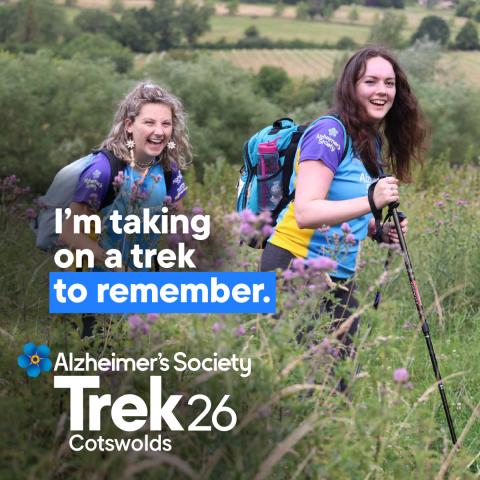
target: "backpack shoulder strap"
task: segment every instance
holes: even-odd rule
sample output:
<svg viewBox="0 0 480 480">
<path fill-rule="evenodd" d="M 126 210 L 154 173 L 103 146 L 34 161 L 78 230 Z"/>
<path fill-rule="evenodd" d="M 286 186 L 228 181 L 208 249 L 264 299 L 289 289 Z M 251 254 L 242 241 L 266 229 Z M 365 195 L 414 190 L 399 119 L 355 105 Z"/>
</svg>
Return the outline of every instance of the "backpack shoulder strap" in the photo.
<svg viewBox="0 0 480 480">
<path fill-rule="evenodd" d="M 105 155 L 109 162 L 110 168 L 110 177 L 107 192 L 100 205 L 100 210 L 113 203 L 114 200 L 117 193 L 113 185 L 115 178 L 124 167 L 124 163 L 118 158 L 114 155 L 112 151 L 105 149 L 93 152 L 94 153 L 101 153 Z"/>
<path fill-rule="evenodd" d="M 168 192 L 171 187 L 173 179 L 173 171 L 171 170 L 164 170 L 164 175 L 166 187 L 167 195 L 168 193 Z"/>
</svg>

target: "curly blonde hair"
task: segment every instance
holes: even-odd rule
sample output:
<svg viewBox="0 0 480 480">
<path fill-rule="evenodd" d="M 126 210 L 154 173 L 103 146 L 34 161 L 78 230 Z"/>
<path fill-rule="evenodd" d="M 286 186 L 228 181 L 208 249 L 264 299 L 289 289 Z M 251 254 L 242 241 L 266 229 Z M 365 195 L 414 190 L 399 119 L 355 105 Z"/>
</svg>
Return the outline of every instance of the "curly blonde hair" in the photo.
<svg viewBox="0 0 480 480">
<path fill-rule="evenodd" d="M 133 122 L 138 115 L 143 105 L 151 103 L 168 105 L 172 112 L 173 127 L 172 138 L 176 145 L 175 149 L 164 149 L 160 155 L 160 163 L 165 170 L 172 170 L 172 164 L 176 164 L 178 168 L 183 169 L 191 162 L 191 148 L 186 123 L 186 116 L 181 101 L 176 97 L 164 89 L 150 81 L 143 81 L 127 94 L 121 102 L 115 114 L 112 127 L 110 131 L 99 147 L 101 149 L 105 148 L 113 152 L 117 158 L 129 163 L 130 159 L 128 150 L 126 146 L 127 134 L 125 120 L 129 119 Z"/>
</svg>

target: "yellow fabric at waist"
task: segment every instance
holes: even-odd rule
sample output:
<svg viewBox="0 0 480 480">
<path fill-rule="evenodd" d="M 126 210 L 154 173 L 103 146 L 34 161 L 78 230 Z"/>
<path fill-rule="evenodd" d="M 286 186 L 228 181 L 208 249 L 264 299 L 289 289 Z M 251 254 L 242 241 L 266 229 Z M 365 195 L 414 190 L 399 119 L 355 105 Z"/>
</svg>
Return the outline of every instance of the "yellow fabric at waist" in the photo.
<svg viewBox="0 0 480 480">
<path fill-rule="evenodd" d="M 296 221 L 294 213 L 294 202 L 290 202 L 285 213 L 275 228 L 274 234 L 270 237 L 269 242 L 290 252 L 297 257 L 302 258 L 306 258 L 308 254 L 308 246 L 315 231 L 314 229 L 300 229 Z"/>
</svg>

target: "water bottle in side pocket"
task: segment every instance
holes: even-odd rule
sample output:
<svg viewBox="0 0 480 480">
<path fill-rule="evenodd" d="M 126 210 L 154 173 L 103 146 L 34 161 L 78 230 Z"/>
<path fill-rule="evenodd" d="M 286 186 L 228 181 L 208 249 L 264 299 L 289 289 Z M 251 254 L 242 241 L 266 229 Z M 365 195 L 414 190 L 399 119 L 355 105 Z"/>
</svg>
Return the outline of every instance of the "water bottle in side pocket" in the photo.
<svg viewBox="0 0 480 480">
<path fill-rule="evenodd" d="M 271 211 L 278 205 L 282 197 L 282 173 L 276 140 L 271 141 L 258 144 L 257 163 L 257 186 L 258 212 L 266 210 Z"/>
</svg>

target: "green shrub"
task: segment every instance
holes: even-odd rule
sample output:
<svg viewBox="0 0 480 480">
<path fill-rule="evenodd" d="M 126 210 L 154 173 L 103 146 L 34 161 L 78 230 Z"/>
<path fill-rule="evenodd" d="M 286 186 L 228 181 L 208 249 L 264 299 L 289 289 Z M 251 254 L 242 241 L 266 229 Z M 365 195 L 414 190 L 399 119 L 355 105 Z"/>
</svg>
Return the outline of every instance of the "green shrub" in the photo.
<svg viewBox="0 0 480 480">
<path fill-rule="evenodd" d="M 128 72 L 133 66 L 134 56 L 132 52 L 110 37 L 104 34 L 98 33 L 82 33 L 70 41 L 58 48 L 59 55 L 63 58 L 71 58 L 86 59 L 94 61 L 103 61 L 112 62 L 115 66 L 117 72 L 122 73 Z"/>
</svg>

